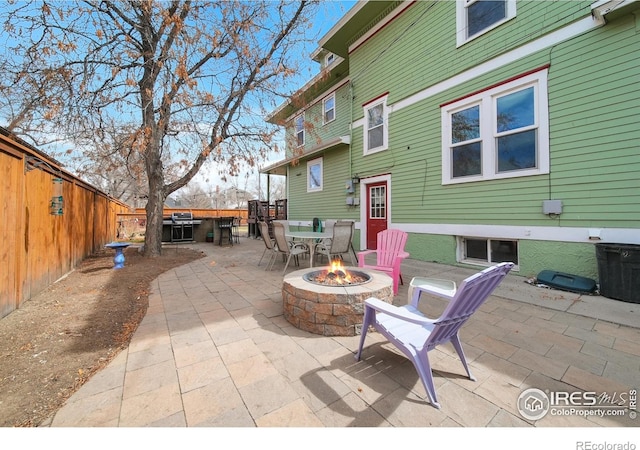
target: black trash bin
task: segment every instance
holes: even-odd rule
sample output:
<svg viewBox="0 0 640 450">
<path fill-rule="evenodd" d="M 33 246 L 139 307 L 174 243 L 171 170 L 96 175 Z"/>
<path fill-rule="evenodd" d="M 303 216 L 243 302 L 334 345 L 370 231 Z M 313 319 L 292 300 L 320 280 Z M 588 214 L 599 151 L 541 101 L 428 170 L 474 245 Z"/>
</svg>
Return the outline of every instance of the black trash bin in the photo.
<svg viewBox="0 0 640 450">
<path fill-rule="evenodd" d="M 600 289 L 600 294 L 606 297 L 632 303 L 640 303 L 640 245 L 630 244 L 600 243 L 596 245 L 596 255 L 598 266 L 598 270 Z"/>
</svg>

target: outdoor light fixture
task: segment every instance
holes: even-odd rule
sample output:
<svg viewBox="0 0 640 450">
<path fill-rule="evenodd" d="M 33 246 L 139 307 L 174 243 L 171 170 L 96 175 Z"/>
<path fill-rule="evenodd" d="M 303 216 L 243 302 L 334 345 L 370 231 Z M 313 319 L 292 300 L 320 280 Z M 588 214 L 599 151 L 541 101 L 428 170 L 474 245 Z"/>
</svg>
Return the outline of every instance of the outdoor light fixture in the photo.
<svg viewBox="0 0 640 450">
<path fill-rule="evenodd" d="M 63 181 L 60 170 L 55 169 L 45 161 L 33 155 L 27 155 L 25 158 L 24 174 L 32 170 L 37 169 L 43 170 L 43 166 L 49 169 L 49 171 L 55 175 L 52 180 L 53 184 L 52 189 L 52 195 L 49 207 L 51 215 L 63 215 Z"/>
<path fill-rule="evenodd" d="M 360 176 L 359 178 L 358 174 L 356 174 L 352 176 L 352 183 L 355 185 L 360 183 Z"/>
<path fill-rule="evenodd" d="M 55 177 L 57 178 L 53 178 L 53 193 L 50 205 L 50 215 L 63 215 L 63 182 L 62 178 Z"/>
</svg>

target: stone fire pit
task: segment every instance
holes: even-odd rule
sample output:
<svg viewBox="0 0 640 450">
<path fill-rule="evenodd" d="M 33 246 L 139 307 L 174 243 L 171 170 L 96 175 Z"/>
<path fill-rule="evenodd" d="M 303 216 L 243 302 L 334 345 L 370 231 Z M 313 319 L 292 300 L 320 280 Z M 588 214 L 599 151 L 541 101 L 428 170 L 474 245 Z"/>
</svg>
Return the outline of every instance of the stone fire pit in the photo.
<svg viewBox="0 0 640 450">
<path fill-rule="evenodd" d="M 366 274 L 370 277 L 369 281 L 355 285 L 329 286 L 321 285 L 305 280 L 307 274 L 318 271 L 318 267 L 299 270 L 285 275 L 282 288 L 284 315 L 287 321 L 299 329 L 321 335 L 328 336 L 353 336 L 361 332 L 365 298 L 376 297 L 391 304 L 393 300 L 393 281 L 387 274 L 371 270 L 367 270 L 357 267 L 346 267 L 345 269 Z"/>
</svg>

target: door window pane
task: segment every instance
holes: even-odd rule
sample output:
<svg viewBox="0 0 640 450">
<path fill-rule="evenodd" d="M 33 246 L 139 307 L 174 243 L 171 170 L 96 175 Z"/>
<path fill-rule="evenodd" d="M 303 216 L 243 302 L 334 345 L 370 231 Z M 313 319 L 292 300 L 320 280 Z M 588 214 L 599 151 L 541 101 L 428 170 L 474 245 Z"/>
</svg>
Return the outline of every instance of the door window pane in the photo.
<svg viewBox="0 0 640 450">
<path fill-rule="evenodd" d="M 376 186 L 370 188 L 370 212 L 369 217 L 373 219 L 382 219 L 386 218 L 386 190 L 385 186 Z"/>
</svg>

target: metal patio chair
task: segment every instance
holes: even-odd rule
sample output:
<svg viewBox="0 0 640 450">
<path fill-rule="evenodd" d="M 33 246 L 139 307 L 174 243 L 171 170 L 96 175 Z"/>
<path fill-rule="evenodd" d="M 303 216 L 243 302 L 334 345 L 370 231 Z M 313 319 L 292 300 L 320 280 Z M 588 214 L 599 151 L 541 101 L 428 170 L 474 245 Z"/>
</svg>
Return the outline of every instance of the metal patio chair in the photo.
<svg viewBox="0 0 640 450">
<path fill-rule="evenodd" d="M 261 236 L 265 245 L 265 249 L 258 263 L 259 266 L 266 253 L 269 257 L 265 270 L 269 268 L 273 264 L 273 260 L 277 257 L 277 253 L 276 249 L 275 240 L 270 237 L 269 232 L 268 225 L 266 222 L 260 221 L 258 224 L 260 231 Z"/>
<path fill-rule="evenodd" d="M 352 242 L 354 227 L 354 222 L 348 221 L 336 221 L 332 226 L 333 233 L 331 238 L 322 240 L 316 244 L 315 251 L 317 255 L 323 255 L 327 257 L 330 262 L 332 258 L 337 257 L 341 258 L 345 254 L 349 254 L 353 265 L 355 265 L 357 259 L 353 251 Z"/>
<path fill-rule="evenodd" d="M 309 248 L 306 244 L 288 240 L 286 236 L 286 232 L 284 224 L 279 221 L 273 221 L 273 232 L 275 240 L 277 252 L 287 257 L 286 263 L 283 272 L 284 274 L 292 258 L 294 258 L 296 265 L 299 265 L 298 258 L 301 255 L 307 255 L 310 253 Z"/>
</svg>

